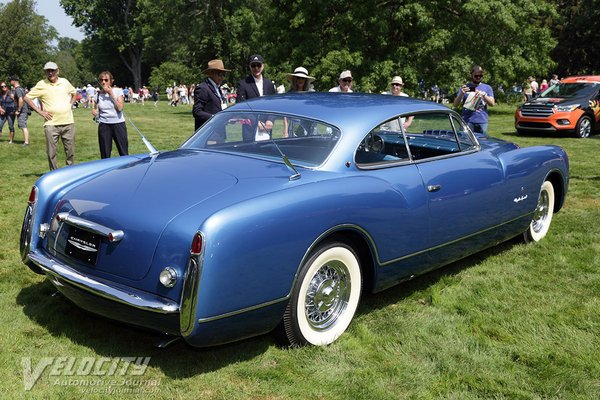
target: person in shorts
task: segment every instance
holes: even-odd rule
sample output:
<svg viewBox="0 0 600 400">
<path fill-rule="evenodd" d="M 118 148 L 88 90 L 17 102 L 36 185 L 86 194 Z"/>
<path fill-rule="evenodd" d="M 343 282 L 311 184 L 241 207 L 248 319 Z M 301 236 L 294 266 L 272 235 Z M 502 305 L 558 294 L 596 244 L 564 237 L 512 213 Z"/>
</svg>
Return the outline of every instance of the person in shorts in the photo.
<svg viewBox="0 0 600 400">
<path fill-rule="evenodd" d="M 29 133 L 27 125 L 27 121 L 30 114 L 29 108 L 27 104 L 24 99 L 26 94 L 25 90 L 20 86 L 20 78 L 16 75 L 14 75 L 9 78 L 10 82 L 14 89 L 14 93 L 15 103 L 17 103 L 15 114 L 17 121 L 18 128 L 22 130 L 24 138 L 23 146 L 28 146 L 30 142 L 29 141 Z"/>
</svg>

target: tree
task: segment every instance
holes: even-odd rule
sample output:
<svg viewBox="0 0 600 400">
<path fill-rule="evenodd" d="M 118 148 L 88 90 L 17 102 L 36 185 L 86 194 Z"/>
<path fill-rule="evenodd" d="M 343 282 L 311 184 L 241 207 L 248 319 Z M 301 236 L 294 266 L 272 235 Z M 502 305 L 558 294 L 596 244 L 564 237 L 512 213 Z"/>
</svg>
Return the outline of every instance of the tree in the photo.
<svg viewBox="0 0 600 400">
<path fill-rule="evenodd" d="M 600 59 L 596 45 L 600 42 L 600 7 L 597 0 L 563 0 L 559 2 L 560 16 L 553 25 L 554 34 L 558 40 L 558 45 L 552 50 L 551 55 L 558 65 L 556 71 L 560 76 L 583 74 L 595 74 L 600 73 Z"/>
<path fill-rule="evenodd" d="M 74 0 L 61 0 L 60 3 L 67 14 L 73 17 L 76 26 L 83 27 L 85 32 L 93 40 L 99 40 L 115 52 L 132 76 L 134 86 L 137 90 L 142 84 L 142 62 L 144 46 L 144 31 L 149 22 L 143 18 L 143 6 L 147 2 L 134 0 L 90 0 L 86 1 Z"/>
<path fill-rule="evenodd" d="M 0 42 L 2 46 L 3 55 L 0 61 L 0 76 L 3 80 L 9 75 L 17 74 L 20 78 L 22 85 L 26 87 L 32 85 L 43 77 L 42 67 L 49 57 L 52 41 L 58 37 L 55 29 L 47 25 L 46 19 L 35 12 L 35 0 L 15 0 L 5 5 L 0 4 L 0 25 L 8 29 L 0 29 Z"/>
<path fill-rule="evenodd" d="M 423 79 L 430 85 L 435 83 L 448 89 L 454 89 L 467 78 L 469 69 L 475 64 L 483 65 L 489 78 L 498 83 L 507 84 L 517 78 L 550 68 L 554 64 L 547 54 L 556 43 L 546 22 L 557 15 L 553 2 L 541 0 L 467 0 L 458 2 L 451 0 L 385 0 L 378 2 L 350 2 L 339 0 L 273 0 L 263 26 L 265 31 L 264 42 L 270 43 L 269 52 L 274 60 L 292 66 L 302 65 L 315 71 L 317 88 L 323 90 L 336 84 L 339 72 L 350 68 L 361 91 L 388 87 L 392 75 L 403 75 L 407 88 L 415 94 L 418 80 Z"/>
</svg>

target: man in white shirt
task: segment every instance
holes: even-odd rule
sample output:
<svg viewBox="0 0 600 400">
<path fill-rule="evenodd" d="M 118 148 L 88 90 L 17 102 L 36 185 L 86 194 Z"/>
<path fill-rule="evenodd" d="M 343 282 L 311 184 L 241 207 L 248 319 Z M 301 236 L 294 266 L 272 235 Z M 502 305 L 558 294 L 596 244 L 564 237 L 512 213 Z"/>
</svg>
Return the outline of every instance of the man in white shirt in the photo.
<svg viewBox="0 0 600 400">
<path fill-rule="evenodd" d="M 352 88 L 351 90 L 353 78 L 351 74 L 351 71 L 347 70 L 345 70 L 340 74 L 338 82 L 339 82 L 339 85 L 335 87 L 330 89 L 329 92 L 333 92 L 352 93 Z"/>
<path fill-rule="evenodd" d="M 258 97 L 275 94 L 276 92 L 273 82 L 263 76 L 264 66 L 264 59 L 260 54 L 254 54 L 249 59 L 249 64 L 251 75 L 239 81 L 237 89 L 237 93 L 236 102 L 240 102 Z M 269 132 L 272 128 L 273 122 L 267 119 L 258 121 L 258 128 L 259 133 L 255 134 L 248 126 L 244 126 L 243 134 L 243 141 L 252 141 L 264 137 L 264 132 Z"/>
</svg>

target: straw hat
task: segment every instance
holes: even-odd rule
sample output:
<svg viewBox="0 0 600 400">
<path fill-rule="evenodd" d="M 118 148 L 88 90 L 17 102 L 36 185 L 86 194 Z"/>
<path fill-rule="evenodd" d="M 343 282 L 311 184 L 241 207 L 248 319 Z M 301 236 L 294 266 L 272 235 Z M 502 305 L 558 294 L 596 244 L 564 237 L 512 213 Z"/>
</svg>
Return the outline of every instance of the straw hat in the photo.
<svg viewBox="0 0 600 400">
<path fill-rule="evenodd" d="M 230 71 L 229 69 L 225 69 L 224 66 L 223 61 L 219 59 L 215 59 L 208 62 L 207 67 L 206 69 L 202 71 L 202 74 L 206 74 L 211 71 L 231 72 Z"/>
<path fill-rule="evenodd" d="M 399 76 L 394 76 L 391 82 L 391 84 L 397 83 L 395 84 L 403 85 L 403 81 L 401 77 Z"/>
<path fill-rule="evenodd" d="M 292 81 L 293 77 L 304 78 L 311 82 L 315 80 L 315 78 L 308 75 L 308 70 L 303 67 L 297 67 L 294 71 L 294 73 L 288 74 L 288 80 Z"/>
</svg>

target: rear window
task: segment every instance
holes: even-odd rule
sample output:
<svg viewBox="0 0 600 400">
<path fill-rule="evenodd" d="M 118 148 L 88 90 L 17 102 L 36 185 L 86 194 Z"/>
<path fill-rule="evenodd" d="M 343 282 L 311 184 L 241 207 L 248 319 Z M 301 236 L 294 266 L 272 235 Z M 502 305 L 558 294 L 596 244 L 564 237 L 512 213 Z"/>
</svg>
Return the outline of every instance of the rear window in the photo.
<svg viewBox="0 0 600 400">
<path fill-rule="evenodd" d="M 303 166 L 314 167 L 321 165 L 328 157 L 341 135 L 339 129 L 323 122 L 290 115 L 281 115 L 247 112 L 226 112 L 217 114 L 205 124 L 189 139 L 183 144 L 181 148 L 199 149 L 248 155 L 275 160 L 281 160 L 281 153 L 285 154 L 292 163 Z"/>
</svg>

